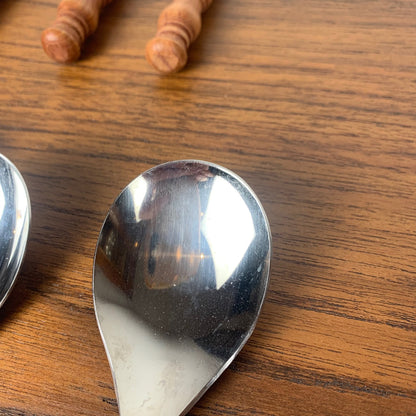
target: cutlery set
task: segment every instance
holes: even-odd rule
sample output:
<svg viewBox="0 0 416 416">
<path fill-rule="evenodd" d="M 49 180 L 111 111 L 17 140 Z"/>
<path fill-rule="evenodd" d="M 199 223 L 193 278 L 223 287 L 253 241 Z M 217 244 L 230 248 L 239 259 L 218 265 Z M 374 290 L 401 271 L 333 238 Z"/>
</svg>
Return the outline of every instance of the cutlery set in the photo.
<svg viewBox="0 0 416 416">
<path fill-rule="evenodd" d="M 194 160 L 180 160 L 159 165 L 141 174 L 124 189 L 111 206 L 100 233 L 94 258 L 93 295 L 95 314 L 113 375 L 120 415 L 171 416 L 185 415 L 232 361 L 253 333 L 264 300 L 269 280 L 271 248 L 271 232 L 266 215 L 257 197 L 247 184 L 233 172 L 212 163 Z M 12 288 L 23 260 L 29 233 L 31 215 L 29 194 L 23 178 L 12 162 L 0 154 L 0 306 L 4 303 Z"/>
<path fill-rule="evenodd" d="M 93 296 L 96 318 L 112 372 L 120 416 L 184 416 L 235 358 L 253 332 L 263 304 L 269 280 L 271 248 L 271 232 L 265 212 L 258 198 L 244 180 L 229 170 L 218 165 L 198 160 L 178 160 L 156 166 L 140 175 L 122 191 L 111 206 L 105 219 L 96 245 L 93 274 Z M 22 176 L 11 161 L 0 154 L 0 308 L 11 292 L 23 261 L 29 235 L 31 212 L 29 193 Z M 201 29 L 201 15 L 209 6 L 212 0 L 174 0 L 160 15 L 156 36 L 147 45 L 146 58 L 158 71 L 166 74 L 178 71 L 186 64 L 189 45 L 195 40 Z M 62 0 L 59 6 L 57 20 L 42 35 L 42 44 L 47 54 L 59 63 L 78 60 L 84 40 L 97 28 L 100 10 L 112 0 Z"/>
</svg>

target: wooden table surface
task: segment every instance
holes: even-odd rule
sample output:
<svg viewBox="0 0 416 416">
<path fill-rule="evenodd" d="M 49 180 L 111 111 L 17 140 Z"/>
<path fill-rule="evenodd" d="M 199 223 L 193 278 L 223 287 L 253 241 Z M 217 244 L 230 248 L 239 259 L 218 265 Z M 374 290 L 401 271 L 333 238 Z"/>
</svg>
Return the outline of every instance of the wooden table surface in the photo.
<svg viewBox="0 0 416 416">
<path fill-rule="evenodd" d="M 29 416 L 118 415 L 111 374 L 95 319 L 92 297 L 92 267 L 96 241 L 107 210 L 122 188 L 146 169 L 168 160 L 196 158 L 218 163 L 241 175 L 257 193 L 268 215 L 273 235 L 272 273 L 269 291 L 255 332 L 238 357 L 189 414 L 195 416 L 222 415 L 416 415 L 416 25 L 416 1 L 245 0 L 215 1 L 203 18 L 203 31 L 191 49 L 189 65 L 177 75 L 161 78 L 144 60 L 145 45 L 155 32 L 157 16 L 168 2 L 160 0 L 116 0 L 104 10 L 97 32 L 87 40 L 81 61 L 64 67 L 49 60 L 40 46 L 40 33 L 55 19 L 57 0 L 2 0 L 0 4 L 0 152 L 13 160 L 25 178 L 31 196 L 33 220 L 26 258 L 16 287 L 0 313 L 0 415 Z"/>
</svg>

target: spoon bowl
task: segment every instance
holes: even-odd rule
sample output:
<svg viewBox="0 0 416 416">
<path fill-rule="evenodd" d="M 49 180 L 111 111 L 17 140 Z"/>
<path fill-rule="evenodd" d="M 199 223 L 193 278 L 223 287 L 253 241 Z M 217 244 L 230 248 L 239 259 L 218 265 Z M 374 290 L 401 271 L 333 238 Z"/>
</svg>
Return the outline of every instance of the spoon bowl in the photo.
<svg viewBox="0 0 416 416">
<path fill-rule="evenodd" d="M 233 360 L 253 332 L 268 287 L 271 245 L 270 229 L 264 210 L 254 193 L 243 180 L 229 170 L 207 162 L 186 160 L 166 163 L 150 169 L 131 182 L 114 201 L 104 222 L 97 244 L 94 262 L 93 285 L 94 303 L 97 320 L 112 371 L 121 416 L 146 415 L 178 416 L 186 414 L 196 402 Z"/>
<path fill-rule="evenodd" d="M 22 176 L 12 162 L 4 156 L 0 154 L 0 308 L 4 303 L 13 287 L 23 260 L 29 232 L 31 215 L 29 195 L 27 188 Z"/>
</svg>

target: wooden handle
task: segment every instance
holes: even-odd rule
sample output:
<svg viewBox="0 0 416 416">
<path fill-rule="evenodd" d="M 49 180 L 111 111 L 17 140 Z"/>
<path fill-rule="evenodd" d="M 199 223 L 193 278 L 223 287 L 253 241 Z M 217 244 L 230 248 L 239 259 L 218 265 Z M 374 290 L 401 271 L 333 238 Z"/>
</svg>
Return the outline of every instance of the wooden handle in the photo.
<svg viewBox="0 0 416 416">
<path fill-rule="evenodd" d="M 200 32 L 201 28 L 201 15 L 211 4 L 213 0 L 175 0 L 163 10 L 159 17 L 157 34 L 153 39 L 148 42 L 146 49 L 146 58 L 151 65 L 158 71 L 165 74 L 173 73 L 182 69 L 186 64 L 188 57 L 188 49 L 191 43 L 196 39 Z"/>
<path fill-rule="evenodd" d="M 51 27 L 43 31 L 41 39 L 43 48 L 48 56 L 57 62 L 66 63 L 76 61 L 80 55 L 82 46 L 86 38 L 94 32 L 98 26 L 99 16 L 102 8 L 113 0 L 62 0 L 58 7 L 56 20 Z"/>
</svg>

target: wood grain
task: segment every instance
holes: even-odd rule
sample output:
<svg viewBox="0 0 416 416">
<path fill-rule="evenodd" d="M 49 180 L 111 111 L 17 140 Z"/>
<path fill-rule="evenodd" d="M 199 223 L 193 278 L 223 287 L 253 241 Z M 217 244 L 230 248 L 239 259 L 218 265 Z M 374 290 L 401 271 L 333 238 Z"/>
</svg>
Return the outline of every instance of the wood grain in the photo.
<svg viewBox="0 0 416 416">
<path fill-rule="evenodd" d="M 32 200 L 33 223 L 26 259 L 16 288 L 0 312 L 0 415 L 21 416 L 117 415 L 117 407 L 110 371 L 95 321 L 91 289 L 93 254 L 100 227 L 108 208 L 121 189 L 144 170 L 165 161 L 184 158 L 204 159 L 229 167 L 245 179 L 257 193 L 268 213 L 273 235 L 273 258 L 270 289 L 255 333 L 231 366 L 190 412 L 190 416 L 237 415 L 415 415 L 416 409 L 416 212 L 416 123 L 415 112 L 416 86 L 416 2 L 300 0 L 215 1 L 204 15 L 203 30 L 191 49 L 186 70 L 166 79 L 156 75 L 145 61 L 144 50 L 165 0 L 117 0 L 104 9 L 97 31 L 89 38 L 79 63 L 61 67 L 48 60 L 39 44 L 40 33 L 55 18 L 56 1 L 3 0 L 0 4 L 0 150 L 19 167 L 26 180 Z"/>
</svg>

